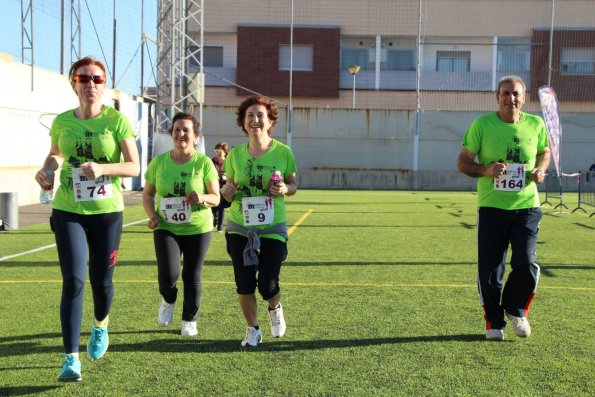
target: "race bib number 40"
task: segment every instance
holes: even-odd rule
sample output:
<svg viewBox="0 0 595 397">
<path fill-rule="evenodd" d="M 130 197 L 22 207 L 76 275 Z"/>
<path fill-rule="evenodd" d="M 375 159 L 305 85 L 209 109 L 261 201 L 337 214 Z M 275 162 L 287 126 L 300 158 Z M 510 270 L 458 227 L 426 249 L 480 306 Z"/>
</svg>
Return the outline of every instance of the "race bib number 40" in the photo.
<svg viewBox="0 0 595 397">
<path fill-rule="evenodd" d="M 80 168 L 73 168 L 72 171 L 73 189 L 75 201 L 92 201 L 101 200 L 109 198 L 112 198 L 112 185 L 111 176 L 105 175 L 93 180 L 83 176 Z"/>
<path fill-rule="evenodd" d="M 258 196 L 256 197 L 244 197 L 242 200 L 242 207 L 244 223 L 244 226 L 251 226 L 272 224 L 274 219 L 274 208 L 273 197 Z"/>
<path fill-rule="evenodd" d="M 501 177 L 494 179 L 494 189 L 501 191 L 512 191 L 510 192 L 521 191 L 525 187 L 526 179 L 525 168 L 525 164 L 518 164 L 514 163 L 512 164 L 508 164 L 506 169 Z"/>
<path fill-rule="evenodd" d="M 162 215 L 165 221 L 169 223 L 176 224 L 182 224 L 190 222 L 192 218 L 191 205 L 185 202 L 184 197 L 172 197 L 168 198 L 162 198 L 160 202 L 160 207 Z"/>
</svg>

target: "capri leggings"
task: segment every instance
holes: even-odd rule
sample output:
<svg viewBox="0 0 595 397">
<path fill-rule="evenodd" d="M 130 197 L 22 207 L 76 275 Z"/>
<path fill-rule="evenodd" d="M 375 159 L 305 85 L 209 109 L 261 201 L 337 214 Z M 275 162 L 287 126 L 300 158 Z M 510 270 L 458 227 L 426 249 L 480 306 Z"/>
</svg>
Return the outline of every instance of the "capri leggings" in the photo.
<svg viewBox="0 0 595 397">
<path fill-rule="evenodd" d="M 211 240 L 212 232 L 193 235 L 176 235 L 166 230 L 159 229 L 154 231 L 154 242 L 158 268 L 158 280 L 160 292 L 166 302 L 170 304 L 176 302 L 178 290 L 177 285 L 181 267 L 180 258 L 183 253 L 184 260 L 182 278 L 184 286 L 184 298 L 182 314 L 182 321 L 196 321 L 201 301 L 202 289 L 201 279 L 204 262 Z"/>
<path fill-rule="evenodd" d="M 123 216 L 121 212 L 92 215 L 84 215 L 53 209 L 50 223 L 55 235 L 63 282 L 60 315 L 62 328 L 64 349 L 65 353 L 78 353 L 83 311 L 83 295 L 85 284 L 87 268 L 87 258 L 89 262 L 89 277 L 92 290 L 94 306 L 94 315 L 96 320 L 103 321 L 109 313 L 114 293 L 112 278 L 117 259 L 122 229 Z"/>
<path fill-rule="evenodd" d="M 248 241 L 247 237 L 238 234 L 226 233 L 227 251 L 233 263 L 235 280 L 237 288 L 238 295 L 249 295 L 255 293 L 257 285 L 260 294 L 264 300 L 268 300 L 280 292 L 279 281 L 279 276 L 282 262 L 286 260 L 288 252 L 287 249 L 287 243 L 275 239 L 265 238 L 261 238 L 261 243 L 258 268 L 255 266 L 244 266 L 243 257 L 243 251 Z"/>
</svg>

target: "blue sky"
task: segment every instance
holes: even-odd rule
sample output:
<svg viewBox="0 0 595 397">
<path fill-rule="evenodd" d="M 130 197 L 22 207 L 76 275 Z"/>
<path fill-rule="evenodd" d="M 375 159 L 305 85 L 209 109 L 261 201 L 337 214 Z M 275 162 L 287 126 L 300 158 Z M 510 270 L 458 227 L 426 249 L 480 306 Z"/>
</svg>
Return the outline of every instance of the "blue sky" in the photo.
<svg viewBox="0 0 595 397">
<path fill-rule="evenodd" d="M 141 83 L 141 47 L 142 30 L 156 40 L 158 0 L 144 0 L 144 26 L 141 31 L 142 0 L 80 0 L 81 42 L 80 57 L 90 55 L 102 61 L 111 72 L 113 65 L 113 25 L 115 4 L 117 26 L 116 43 L 116 89 L 133 94 L 139 94 Z M 61 0 L 33 0 L 33 44 L 35 65 L 41 67 L 60 72 L 61 18 Z M 21 21 L 21 0 L 2 0 L 2 23 L 0 23 L 0 51 L 11 54 L 15 60 L 20 62 L 22 58 Z M 156 45 L 148 40 L 145 45 L 144 86 L 155 86 L 151 70 L 156 61 Z M 66 72 L 75 59 L 71 59 L 71 0 L 65 0 L 65 55 L 64 60 Z M 25 50 L 25 63 L 30 63 L 31 50 Z M 110 75 L 108 87 L 112 87 Z M 74 45 L 78 48 L 78 39 Z M 25 0 L 26 7 L 30 1 Z"/>
</svg>

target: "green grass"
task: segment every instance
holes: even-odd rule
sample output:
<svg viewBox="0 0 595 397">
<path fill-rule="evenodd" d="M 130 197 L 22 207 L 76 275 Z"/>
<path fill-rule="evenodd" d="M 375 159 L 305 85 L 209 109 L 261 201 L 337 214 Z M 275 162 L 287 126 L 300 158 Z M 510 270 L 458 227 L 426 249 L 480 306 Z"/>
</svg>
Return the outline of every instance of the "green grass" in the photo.
<svg viewBox="0 0 595 397">
<path fill-rule="evenodd" d="M 110 347 L 105 357 L 93 363 L 85 354 L 92 318 L 91 295 L 87 284 L 81 348 L 83 383 L 62 385 L 56 380 L 61 362 L 61 338 L 59 321 L 60 275 L 55 247 L 0 262 L 0 395 L 101 396 L 169 395 L 212 396 L 587 396 L 595 391 L 595 335 L 593 325 L 595 286 L 595 217 L 564 213 L 545 206 L 538 248 L 542 276 L 530 317 L 534 335 L 527 339 L 515 338 L 509 326 L 504 343 L 485 342 L 483 335 L 484 323 L 476 292 L 475 195 L 471 193 L 383 191 L 324 191 L 302 190 L 288 203 L 288 224 L 295 224 L 309 209 L 314 210 L 290 236 L 288 260 L 282 270 L 281 283 L 288 330 L 284 339 L 271 338 L 264 307 L 259 300 L 259 314 L 265 340 L 257 349 L 248 351 L 239 348 L 246 329 L 235 296 L 232 269 L 225 251 L 224 236 L 216 232 L 205 264 L 198 338 L 180 337 L 181 305 L 176 306 L 174 326 L 163 328 L 155 323 L 159 299 L 151 232 L 142 223 L 125 228 L 115 278 L 116 294 L 110 317 Z M 46 224 L 0 234 L 0 258 L 54 243 Z M 125 224 L 146 218 L 141 206 L 126 208 Z M 570 194 L 565 203 L 577 202 Z"/>
</svg>

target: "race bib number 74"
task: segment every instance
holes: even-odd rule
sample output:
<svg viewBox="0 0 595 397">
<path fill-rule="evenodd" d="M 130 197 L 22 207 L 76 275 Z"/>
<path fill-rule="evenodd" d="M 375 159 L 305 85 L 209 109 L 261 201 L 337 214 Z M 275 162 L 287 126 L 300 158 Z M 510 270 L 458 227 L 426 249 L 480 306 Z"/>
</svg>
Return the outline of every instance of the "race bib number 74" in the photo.
<svg viewBox="0 0 595 397">
<path fill-rule="evenodd" d="M 525 168 L 525 164 L 518 164 L 514 163 L 512 164 L 508 164 L 506 169 L 501 177 L 494 179 L 494 189 L 501 191 L 521 191 L 525 187 L 526 179 Z"/>
<path fill-rule="evenodd" d="M 104 175 L 96 179 L 89 179 L 83 176 L 80 168 L 73 168 L 72 171 L 73 189 L 75 201 L 93 201 L 105 199 L 112 197 L 112 185 L 111 176 L 107 175 Z"/>
</svg>

